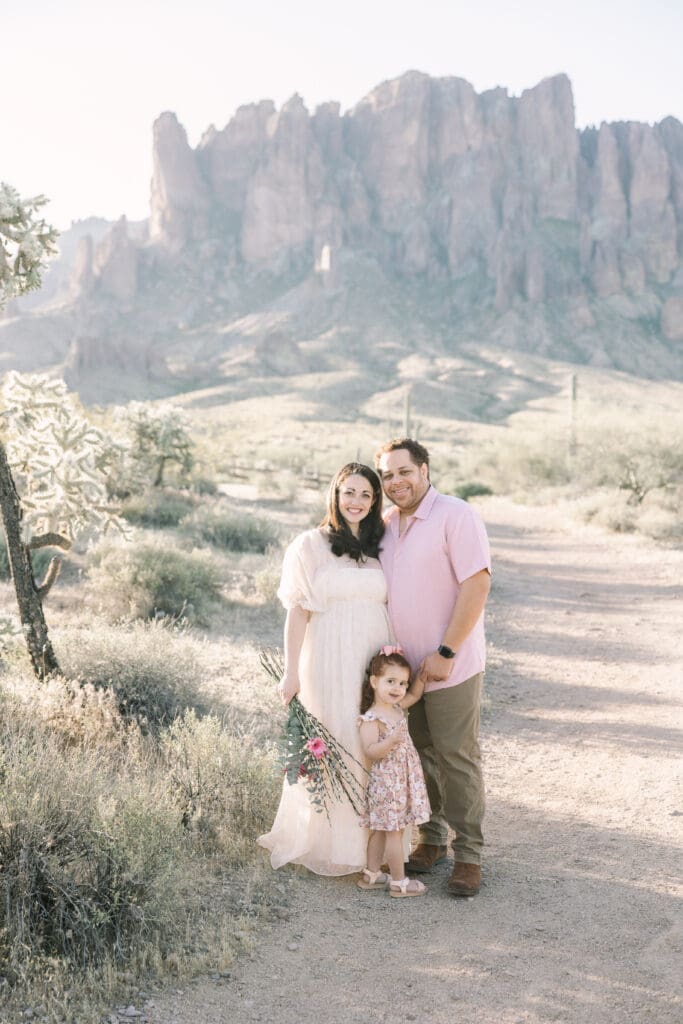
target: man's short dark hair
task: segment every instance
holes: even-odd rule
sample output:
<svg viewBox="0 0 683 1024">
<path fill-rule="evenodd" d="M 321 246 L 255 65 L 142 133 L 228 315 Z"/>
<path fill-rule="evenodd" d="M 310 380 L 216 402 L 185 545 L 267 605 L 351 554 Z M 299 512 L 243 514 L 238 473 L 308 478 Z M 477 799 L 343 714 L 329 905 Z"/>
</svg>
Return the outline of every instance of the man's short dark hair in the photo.
<svg viewBox="0 0 683 1024">
<path fill-rule="evenodd" d="M 425 463 L 429 470 L 429 454 L 427 449 L 421 444 L 415 440 L 410 438 L 396 438 L 387 442 L 379 448 L 375 455 L 375 466 L 377 469 L 382 455 L 392 451 L 401 450 L 407 450 L 413 462 L 419 466 Z"/>
</svg>

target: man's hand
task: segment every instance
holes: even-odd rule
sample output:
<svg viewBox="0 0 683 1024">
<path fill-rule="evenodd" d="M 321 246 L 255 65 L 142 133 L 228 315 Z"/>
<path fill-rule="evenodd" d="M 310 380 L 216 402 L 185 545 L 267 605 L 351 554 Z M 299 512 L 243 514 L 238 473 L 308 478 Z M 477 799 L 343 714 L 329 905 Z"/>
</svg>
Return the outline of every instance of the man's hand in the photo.
<svg viewBox="0 0 683 1024">
<path fill-rule="evenodd" d="M 284 674 L 278 686 L 278 691 L 280 698 L 286 707 L 291 700 L 300 690 L 300 683 L 298 677 Z"/>
<path fill-rule="evenodd" d="M 435 651 L 423 659 L 418 669 L 418 675 L 424 683 L 444 681 L 449 675 L 453 666 L 453 659 L 443 657 Z"/>
</svg>

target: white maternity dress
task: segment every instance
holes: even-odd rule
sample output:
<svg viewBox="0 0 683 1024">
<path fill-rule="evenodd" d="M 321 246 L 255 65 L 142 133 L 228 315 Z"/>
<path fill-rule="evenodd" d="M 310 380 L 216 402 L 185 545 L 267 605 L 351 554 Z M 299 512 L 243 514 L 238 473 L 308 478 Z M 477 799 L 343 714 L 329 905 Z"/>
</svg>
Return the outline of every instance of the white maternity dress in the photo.
<svg viewBox="0 0 683 1024">
<path fill-rule="evenodd" d="M 298 605 L 311 612 L 300 657 L 301 701 L 360 762 L 364 763 L 359 737 L 358 720 L 361 689 L 368 662 L 381 646 L 393 640 L 387 613 L 385 577 L 376 559 L 359 565 L 347 556 L 334 556 L 324 532 L 316 528 L 299 535 L 286 551 L 278 596 L 287 609 Z M 289 863 L 300 864 L 320 875 L 342 875 L 359 871 L 365 866 L 368 831 L 359 826 L 359 819 L 349 802 L 334 802 L 330 808 L 330 823 L 324 813 L 315 812 L 303 781 L 291 786 L 285 779 L 280 805 L 271 831 L 257 841 L 270 852 L 274 869 Z"/>
</svg>

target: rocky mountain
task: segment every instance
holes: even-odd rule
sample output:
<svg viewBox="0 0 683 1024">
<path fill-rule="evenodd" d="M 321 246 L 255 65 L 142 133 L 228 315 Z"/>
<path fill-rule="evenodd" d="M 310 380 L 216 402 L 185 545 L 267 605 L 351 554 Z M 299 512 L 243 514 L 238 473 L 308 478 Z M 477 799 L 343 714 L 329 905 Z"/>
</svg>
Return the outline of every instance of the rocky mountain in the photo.
<svg viewBox="0 0 683 1024">
<path fill-rule="evenodd" d="M 406 379 L 405 362 L 419 354 L 425 381 L 431 364 L 474 367 L 514 349 L 558 360 L 615 368 L 647 377 L 683 378 L 683 125 L 671 117 L 655 125 L 627 122 L 576 130 L 571 82 L 560 74 L 513 98 L 502 87 L 479 94 L 466 81 L 411 72 L 381 85 L 345 114 L 332 102 L 310 112 L 296 95 L 278 111 L 270 100 L 242 107 L 221 131 L 211 127 L 194 150 L 174 113 L 163 113 L 154 124 L 154 162 L 148 230 L 131 232 L 123 219 L 97 244 L 87 234 L 80 239 L 68 288 L 51 305 L 0 321 L 0 348 L 6 364 L 64 365 L 71 383 L 90 399 L 165 393 L 226 381 L 242 394 L 266 378 L 354 368 L 371 393 L 381 379 L 388 389 Z"/>
</svg>

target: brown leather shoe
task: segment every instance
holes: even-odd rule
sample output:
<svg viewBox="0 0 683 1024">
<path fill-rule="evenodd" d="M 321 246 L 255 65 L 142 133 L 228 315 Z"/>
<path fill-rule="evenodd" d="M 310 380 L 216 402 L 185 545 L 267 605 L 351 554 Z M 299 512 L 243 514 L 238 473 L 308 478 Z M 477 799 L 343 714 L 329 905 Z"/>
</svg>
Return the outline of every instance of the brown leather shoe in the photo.
<svg viewBox="0 0 683 1024">
<path fill-rule="evenodd" d="M 419 843 L 409 857 L 407 864 L 408 871 L 419 873 L 429 872 L 435 865 L 444 861 L 447 856 L 447 847 L 423 843 Z"/>
<path fill-rule="evenodd" d="M 479 891 L 481 882 L 481 870 L 479 865 L 470 863 L 456 862 L 453 869 L 447 885 L 448 892 L 453 895 L 467 897 L 476 895 Z"/>
</svg>

